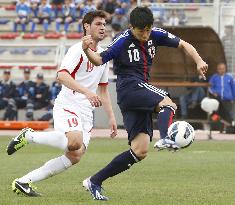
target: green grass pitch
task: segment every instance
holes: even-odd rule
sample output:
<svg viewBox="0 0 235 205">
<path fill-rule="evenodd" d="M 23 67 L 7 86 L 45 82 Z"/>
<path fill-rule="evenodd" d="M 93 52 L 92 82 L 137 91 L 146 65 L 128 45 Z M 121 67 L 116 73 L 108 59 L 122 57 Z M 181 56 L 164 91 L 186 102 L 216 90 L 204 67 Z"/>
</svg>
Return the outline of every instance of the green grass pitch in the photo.
<svg viewBox="0 0 235 205">
<path fill-rule="evenodd" d="M 29 198 L 22 196 L 18 196 L 11 191 L 11 182 L 16 178 L 42 165 L 46 161 L 62 154 L 61 151 L 53 148 L 39 145 L 28 145 L 24 148 L 11 156 L 6 155 L 5 149 L 10 139 L 6 137 L 0 137 L 0 144 L 0 205 L 86 205 L 99 204 L 122 205 L 210 205 L 230 205 L 235 204 L 235 141 L 196 141 L 188 148 L 177 153 L 172 153 L 167 151 L 157 152 L 152 148 L 153 144 L 151 142 L 149 156 L 143 161 L 135 165 L 129 170 L 117 176 L 107 180 L 103 185 L 106 194 L 111 200 L 107 202 L 94 201 L 88 192 L 84 191 L 81 185 L 82 180 L 94 173 L 108 163 L 115 156 L 119 153 L 128 149 L 127 140 L 121 139 L 92 139 L 87 152 L 80 163 L 63 173 L 36 184 L 43 197 L 37 198 Z"/>
</svg>

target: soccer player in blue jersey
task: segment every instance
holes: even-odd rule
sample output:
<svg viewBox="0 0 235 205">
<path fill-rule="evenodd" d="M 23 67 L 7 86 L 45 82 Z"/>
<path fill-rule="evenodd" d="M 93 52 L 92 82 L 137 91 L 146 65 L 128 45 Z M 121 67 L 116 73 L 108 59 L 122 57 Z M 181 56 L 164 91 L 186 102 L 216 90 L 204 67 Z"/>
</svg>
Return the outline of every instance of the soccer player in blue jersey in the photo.
<svg viewBox="0 0 235 205">
<path fill-rule="evenodd" d="M 98 53 L 93 51 L 88 46 L 93 42 L 89 35 L 83 38 L 83 49 L 91 62 L 96 66 L 101 65 L 113 59 L 114 65 L 116 69 L 117 77 L 116 89 L 117 91 L 117 101 L 122 113 L 125 127 L 128 133 L 128 137 L 130 149 L 116 156 L 109 164 L 94 175 L 88 178 L 83 181 L 83 186 L 90 191 L 94 199 L 99 200 L 108 200 L 108 197 L 104 196 L 101 191 L 101 186 L 103 181 L 120 173 L 128 169 L 134 164 L 144 159 L 147 155 L 149 144 L 152 139 L 153 132 L 152 123 L 152 113 L 158 111 L 158 125 L 161 139 L 154 146 L 160 149 L 169 148 L 174 150 L 179 148 L 174 142 L 167 138 L 167 133 L 168 127 L 171 123 L 176 109 L 176 104 L 172 102 L 167 92 L 156 87 L 148 83 L 150 68 L 158 46 L 162 46 L 173 47 L 181 49 L 186 53 L 196 62 L 198 74 L 204 77 L 208 67 L 199 55 L 194 47 L 188 43 L 162 29 L 152 27 L 154 20 L 151 10 L 146 7 L 137 7 L 130 13 L 130 20 L 131 28 L 125 31 L 110 44 L 104 52 Z"/>
</svg>

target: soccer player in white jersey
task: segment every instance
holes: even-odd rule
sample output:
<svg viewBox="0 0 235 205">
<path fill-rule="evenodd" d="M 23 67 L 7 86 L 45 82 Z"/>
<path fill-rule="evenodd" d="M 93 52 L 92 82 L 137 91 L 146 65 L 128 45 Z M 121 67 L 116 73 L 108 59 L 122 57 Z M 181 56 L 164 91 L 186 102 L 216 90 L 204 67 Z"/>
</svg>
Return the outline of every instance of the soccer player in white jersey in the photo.
<svg viewBox="0 0 235 205">
<path fill-rule="evenodd" d="M 73 165 L 79 162 L 89 143 L 93 121 L 93 116 L 92 112 L 95 107 L 103 106 L 108 115 L 112 138 L 117 135 L 117 127 L 116 122 L 112 108 L 109 93 L 107 88 L 108 80 L 108 64 L 96 67 L 89 62 L 82 48 L 82 43 L 80 42 L 71 47 L 64 58 L 61 66 L 57 73 L 57 79 L 63 84 L 62 89 L 55 101 L 55 104 L 53 109 L 54 125 L 55 130 L 46 132 L 36 132 L 29 128 L 23 129 L 9 144 L 6 152 L 10 155 L 29 143 L 35 143 L 53 146 L 62 149 L 66 154 L 46 162 L 43 166 L 30 172 L 24 176 L 13 181 L 12 186 L 13 191 L 17 193 L 21 193 L 27 196 L 38 196 L 42 195 L 34 190 L 32 183 L 40 181 L 64 171 Z M 93 11 L 86 14 L 83 20 L 84 34 L 92 36 L 93 42 L 90 48 L 100 53 L 103 49 L 98 46 L 98 42 L 104 38 L 105 34 L 105 14 L 101 11 Z M 97 96 L 96 92 L 97 87 L 99 92 Z"/>
</svg>

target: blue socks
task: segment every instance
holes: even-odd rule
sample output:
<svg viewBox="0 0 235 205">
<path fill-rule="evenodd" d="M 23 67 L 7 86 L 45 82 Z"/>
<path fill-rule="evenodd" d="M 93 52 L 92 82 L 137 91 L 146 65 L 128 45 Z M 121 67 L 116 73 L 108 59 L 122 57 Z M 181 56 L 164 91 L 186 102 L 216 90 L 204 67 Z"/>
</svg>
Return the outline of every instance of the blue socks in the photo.
<svg viewBox="0 0 235 205">
<path fill-rule="evenodd" d="M 157 121 L 158 127 L 160 134 L 160 138 L 163 139 L 168 136 L 167 135 L 168 128 L 172 123 L 175 112 L 175 109 L 173 107 L 169 106 L 164 106 L 162 107 L 161 107 L 159 112 L 158 115 L 158 119 Z"/>
<path fill-rule="evenodd" d="M 66 22 L 64 24 L 64 31 L 67 33 L 68 32 L 69 24 L 70 23 Z"/>
<path fill-rule="evenodd" d="M 35 22 L 32 22 L 31 31 L 29 32 L 34 33 L 35 32 L 36 24 Z"/>
<path fill-rule="evenodd" d="M 129 150 L 124 152 L 115 157 L 106 167 L 101 170 L 91 177 L 91 182 L 97 185 L 101 185 L 103 181 L 110 177 L 112 177 L 128 169 L 135 163 L 136 163 L 140 160 L 131 149 Z"/>
<path fill-rule="evenodd" d="M 60 22 L 56 22 L 56 32 L 60 32 Z"/>
</svg>

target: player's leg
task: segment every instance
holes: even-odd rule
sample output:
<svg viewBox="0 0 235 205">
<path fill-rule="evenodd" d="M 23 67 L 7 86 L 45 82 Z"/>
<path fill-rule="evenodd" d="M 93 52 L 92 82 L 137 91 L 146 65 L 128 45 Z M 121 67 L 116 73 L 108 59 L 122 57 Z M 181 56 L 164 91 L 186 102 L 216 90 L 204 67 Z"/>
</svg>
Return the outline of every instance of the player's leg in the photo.
<svg viewBox="0 0 235 205">
<path fill-rule="evenodd" d="M 66 170 L 73 165 L 78 163 L 85 152 L 85 146 L 83 145 L 79 150 L 66 152 L 66 154 L 56 158 L 52 159 L 47 162 L 42 166 L 32 171 L 20 178 L 14 180 L 12 184 L 12 190 L 18 194 L 21 194 L 32 197 L 35 196 L 41 196 L 41 194 L 35 191 L 34 185 L 33 187 L 32 185 L 33 183 L 44 180 L 48 178 L 58 174 Z"/>
<path fill-rule="evenodd" d="M 167 148 L 172 146 L 173 141 L 166 139 L 168 127 L 172 122 L 172 118 L 177 107 L 168 96 L 168 93 L 165 91 L 145 82 L 131 81 L 128 85 L 128 89 L 124 89 L 118 95 L 119 102 L 120 108 L 125 109 L 132 110 L 136 110 L 144 112 L 148 112 L 152 113 L 158 111 L 158 125 L 160 133 L 161 138 L 165 140 L 159 140 L 159 145 L 162 148 Z"/>
<path fill-rule="evenodd" d="M 58 109 L 53 109 L 53 114 L 55 131 L 42 132 L 42 131 L 38 132 L 34 132 L 32 129 L 28 128 L 23 129 L 16 137 L 12 139 L 7 148 L 7 152 L 10 156 L 12 154 L 29 143 L 35 143 L 39 144 L 52 146 L 63 150 L 64 151 L 73 151 L 79 149 L 81 146 L 83 141 L 82 138 L 82 126 L 81 117 L 73 112 L 66 109 L 56 108 Z M 77 110 L 73 108 L 69 110 Z"/>
<path fill-rule="evenodd" d="M 7 148 L 7 152 L 9 156 L 10 155 L 12 154 L 29 143 L 34 143 L 52 146 L 63 150 L 66 151 L 68 146 L 68 139 L 65 134 L 65 133 L 58 131 L 39 132 L 35 132 L 30 128 L 25 128 L 14 138 L 12 140 L 9 144 Z"/>
<path fill-rule="evenodd" d="M 174 142 L 167 138 L 167 134 L 168 128 L 172 123 L 175 112 L 175 111 L 177 108 L 176 104 L 172 102 L 172 100 L 167 96 L 157 105 L 156 109 L 160 110 L 159 111 L 158 116 L 158 126 L 160 134 L 160 138 L 162 138 L 154 144 L 154 147 L 158 149 L 159 150 L 167 148 L 170 149 L 176 150 L 179 148 Z"/>
<path fill-rule="evenodd" d="M 141 112 L 140 113 L 133 111 L 129 111 L 127 112 L 123 112 L 124 123 L 128 133 L 129 144 L 132 145 L 130 149 L 118 155 L 105 167 L 89 178 L 83 181 L 83 186 L 89 190 L 94 199 L 99 200 L 108 200 L 108 198 L 102 194 L 101 190 L 101 186 L 104 181 L 109 178 L 119 174 L 127 170 L 134 164 L 140 161 L 146 157 L 150 139 L 151 139 L 152 135 L 152 124 L 151 113 Z"/>
<path fill-rule="evenodd" d="M 139 133 L 131 143 L 131 149 L 128 150 L 122 153 L 117 156 L 103 169 L 96 174 L 91 177 L 91 181 L 95 184 L 101 186 L 103 181 L 104 181 L 108 178 L 112 177 L 130 168 L 134 163 L 138 162 L 146 157 L 148 148 L 149 141 L 149 137 L 148 135 L 143 133 Z"/>
<path fill-rule="evenodd" d="M 109 164 L 94 175 L 89 178 L 85 179 L 83 182 L 83 186 L 88 190 L 89 190 L 94 199 L 98 200 L 102 200 L 104 201 L 108 200 L 108 197 L 104 196 L 102 193 L 102 188 L 101 186 L 102 182 L 109 178 L 117 175 L 127 170 L 134 164 L 140 161 L 146 157 L 149 143 L 149 137 L 147 134 L 143 133 L 139 133 L 132 142 L 131 144 L 131 148 L 128 150 L 116 156 Z"/>
<path fill-rule="evenodd" d="M 73 112 L 67 112 L 68 110 L 64 113 L 70 113 L 69 115 L 65 115 L 59 108 L 58 112 L 54 112 L 54 116 L 57 116 L 54 119 L 54 125 L 56 130 L 59 130 L 66 135 L 67 141 L 67 149 L 69 150 L 66 154 L 59 157 L 51 160 L 46 163 L 41 167 L 31 172 L 20 178 L 15 180 L 12 184 L 13 191 L 29 196 L 39 196 L 32 187 L 31 183 L 43 180 L 47 178 L 55 175 L 64 171 L 73 165 L 79 162 L 81 158 L 88 146 L 90 140 L 90 136 L 91 136 L 90 132 L 92 125 L 93 118 L 91 117 L 88 119 L 83 119 L 84 117 L 83 116 L 79 117 Z M 27 193 L 29 190 L 30 194 Z M 66 122 L 68 124 L 66 127 Z M 67 122 L 71 120 L 71 122 Z M 73 126 L 69 125 L 73 124 Z"/>
</svg>

